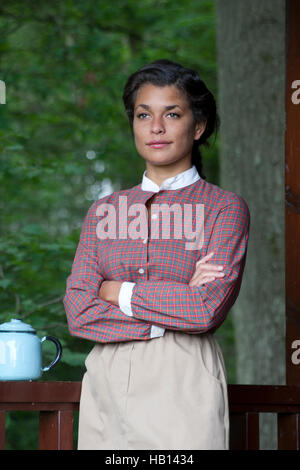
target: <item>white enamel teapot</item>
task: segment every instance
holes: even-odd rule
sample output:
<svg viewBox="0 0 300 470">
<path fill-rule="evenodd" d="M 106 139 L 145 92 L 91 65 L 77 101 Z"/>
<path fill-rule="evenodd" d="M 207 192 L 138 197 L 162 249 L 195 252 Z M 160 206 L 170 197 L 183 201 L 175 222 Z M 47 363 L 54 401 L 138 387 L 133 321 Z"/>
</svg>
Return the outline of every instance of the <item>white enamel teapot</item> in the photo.
<svg viewBox="0 0 300 470">
<path fill-rule="evenodd" d="M 42 372 L 50 370 L 61 358 L 62 350 L 62 346 L 58 339 L 52 336 L 45 336 L 41 339 L 37 336 L 36 332 L 32 326 L 17 319 L 13 319 L 9 322 L 0 324 L 0 380 L 34 380 L 40 378 Z M 46 367 L 42 367 L 42 343 L 47 340 L 54 342 L 56 346 L 56 358 Z"/>
</svg>

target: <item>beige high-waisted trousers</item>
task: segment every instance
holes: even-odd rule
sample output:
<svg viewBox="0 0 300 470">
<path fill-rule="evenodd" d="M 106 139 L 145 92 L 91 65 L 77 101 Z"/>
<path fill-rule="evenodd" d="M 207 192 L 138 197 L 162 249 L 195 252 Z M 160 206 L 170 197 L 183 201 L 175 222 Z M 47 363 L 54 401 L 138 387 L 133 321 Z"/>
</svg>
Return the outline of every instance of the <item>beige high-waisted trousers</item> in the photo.
<svg viewBox="0 0 300 470">
<path fill-rule="evenodd" d="M 148 340 L 111 343 L 97 343 L 86 358 L 86 370 L 83 379 L 80 405 L 78 450 L 138 450 L 142 449 L 179 450 L 223 450 L 229 448 L 229 421 L 227 387 L 225 367 L 222 353 L 217 341 L 212 334 L 190 335 L 180 331 L 166 330 L 164 336 Z"/>
</svg>

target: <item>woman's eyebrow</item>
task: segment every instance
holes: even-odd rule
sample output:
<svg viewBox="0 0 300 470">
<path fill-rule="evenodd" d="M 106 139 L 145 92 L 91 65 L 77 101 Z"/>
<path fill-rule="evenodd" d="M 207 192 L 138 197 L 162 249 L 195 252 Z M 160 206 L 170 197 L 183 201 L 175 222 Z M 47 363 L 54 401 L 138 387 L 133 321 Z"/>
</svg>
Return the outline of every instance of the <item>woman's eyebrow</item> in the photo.
<svg viewBox="0 0 300 470">
<path fill-rule="evenodd" d="M 171 105 L 165 106 L 165 110 L 170 110 L 176 107 L 180 107 L 178 108 L 182 109 L 179 105 L 175 104 L 176 105 Z M 141 104 L 137 105 L 135 109 L 140 106 L 144 108 L 145 109 L 150 110 L 151 108 L 151 106 L 144 104 Z"/>
</svg>

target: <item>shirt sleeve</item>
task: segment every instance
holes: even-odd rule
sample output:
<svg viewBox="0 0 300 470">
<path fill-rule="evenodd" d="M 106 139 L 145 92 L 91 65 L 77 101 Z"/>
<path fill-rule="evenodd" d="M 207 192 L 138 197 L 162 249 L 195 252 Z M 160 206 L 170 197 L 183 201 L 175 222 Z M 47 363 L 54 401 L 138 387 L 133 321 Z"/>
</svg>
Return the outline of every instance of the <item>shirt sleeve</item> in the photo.
<svg viewBox="0 0 300 470">
<path fill-rule="evenodd" d="M 69 330 L 72 335 L 99 342 L 106 342 L 127 341 L 133 339 L 139 339 L 148 338 L 150 327 L 145 321 L 124 315 L 120 308 L 112 304 L 101 299 L 98 295 L 99 289 L 101 284 L 104 279 L 99 270 L 97 251 L 98 245 L 96 230 L 97 221 L 96 217 L 95 202 L 90 208 L 85 218 L 70 275 L 67 279 L 66 286 L 66 292 L 63 301 L 67 317 Z"/>
<path fill-rule="evenodd" d="M 225 276 L 209 282 L 198 287 L 170 280 L 154 281 L 138 281 L 133 287 L 130 301 L 133 317 L 150 322 L 164 328 L 176 330 L 182 330 L 192 333 L 199 333 L 216 330 L 223 322 L 234 303 L 240 290 L 246 257 L 250 223 L 250 215 L 248 207 L 242 197 L 234 194 L 229 203 L 219 211 L 215 222 L 207 249 L 207 253 L 214 251 L 214 255 L 209 262 L 223 265 Z"/>
<path fill-rule="evenodd" d="M 132 308 L 131 307 L 131 303 L 132 291 L 135 284 L 136 283 L 132 282 L 124 281 L 121 286 L 118 299 L 119 305 L 120 308 L 122 312 L 129 316 L 133 316 Z"/>
</svg>

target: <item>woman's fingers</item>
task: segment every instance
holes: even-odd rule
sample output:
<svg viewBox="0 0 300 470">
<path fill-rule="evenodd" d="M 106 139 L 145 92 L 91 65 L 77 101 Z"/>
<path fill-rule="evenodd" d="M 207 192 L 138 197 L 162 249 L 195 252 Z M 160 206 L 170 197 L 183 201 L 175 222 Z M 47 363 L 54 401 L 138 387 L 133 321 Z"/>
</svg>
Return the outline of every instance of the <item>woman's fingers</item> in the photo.
<svg viewBox="0 0 300 470">
<path fill-rule="evenodd" d="M 222 265 L 210 264 L 206 262 L 210 259 L 211 259 L 214 254 L 214 252 L 210 252 L 209 254 L 200 259 L 196 262 L 196 267 L 198 267 L 200 265 L 205 268 L 207 267 L 219 269 L 222 269 L 223 267 Z"/>
<path fill-rule="evenodd" d="M 201 264 L 206 262 L 206 260 L 210 259 L 214 254 L 214 252 L 210 252 L 209 254 L 198 260 L 196 264 Z"/>
<path fill-rule="evenodd" d="M 203 264 L 199 265 L 196 265 L 196 267 L 192 277 L 194 277 L 198 276 L 202 274 L 207 276 L 208 275 L 212 276 L 223 272 L 223 266 L 214 265 L 208 264 Z"/>
<path fill-rule="evenodd" d="M 189 286 L 195 286 L 199 287 L 201 285 L 205 284 L 205 283 L 213 281 L 220 278 L 224 277 L 226 275 L 223 273 L 217 273 L 213 275 L 204 275 L 202 274 L 198 276 L 192 278 L 189 283 Z"/>
<path fill-rule="evenodd" d="M 217 271 L 215 272 L 222 271 L 223 269 L 223 265 L 210 264 L 206 263 L 208 264 L 204 264 L 196 265 L 196 267 L 195 272 L 196 270 L 204 272 L 211 271 Z"/>
<path fill-rule="evenodd" d="M 207 282 L 214 281 L 215 279 L 224 277 L 225 275 L 223 271 L 223 265 L 219 265 L 208 263 L 214 254 L 214 252 L 210 252 L 210 253 L 202 258 L 196 262 L 196 267 L 192 277 L 189 282 L 189 286 L 199 286 Z"/>
<path fill-rule="evenodd" d="M 212 270 L 213 271 L 222 271 L 223 267 L 223 265 L 219 265 L 206 262 L 214 255 L 214 252 L 210 252 L 209 254 L 200 259 L 196 262 L 196 269 L 195 271 L 199 270 L 204 271 Z"/>
<path fill-rule="evenodd" d="M 211 272 L 207 272 L 209 273 L 204 273 L 194 274 L 190 280 L 190 281 L 194 281 L 196 282 L 205 280 L 210 279 L 208 280 L 213 280 L 217 279 L 222 278 L 225 276 L 225 273 Z"/>
</svg>

